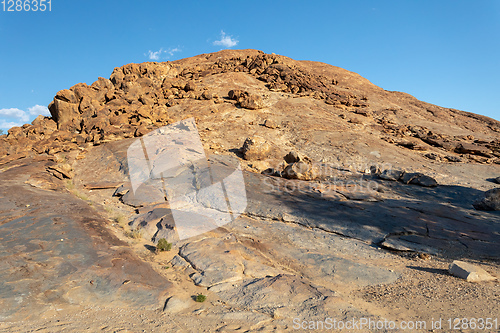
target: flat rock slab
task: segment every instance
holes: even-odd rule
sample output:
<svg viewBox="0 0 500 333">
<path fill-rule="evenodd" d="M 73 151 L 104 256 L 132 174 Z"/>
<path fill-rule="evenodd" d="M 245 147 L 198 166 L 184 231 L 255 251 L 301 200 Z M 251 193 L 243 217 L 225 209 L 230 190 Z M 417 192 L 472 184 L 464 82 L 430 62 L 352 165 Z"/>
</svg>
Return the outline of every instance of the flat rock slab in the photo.
<svg viewBox="0 0 500 333">
<path fill-rule="evenodd" d="M 202 240 L 188 243 L 180 248 L 179 255 L 187 261 L 197 272 L 191 276 L 195 284 L 200 286 L 209 287 L 222 283 L 238 281 L 242 279 L 245 275 L 251 277 L 259 277 L 278 274 L 281 270 L 273 268 L 270 262 L 262 259 L 257 256 L 254 260 L 247 260 L 248 255 L 251 254 L 251 250 L 243 246 L 233 237 L 229 237 L 225 239 L 213 238 L 206 238 Z"/>
<path fill-rule="evenodd" d="M 481 191 L 460 186 L 423 187 L 372 179 L 375 183 L 379 182 L 383 191 L 380 195 L 381 201 L 376 202 L 340 199 L 324 200 L 312 182 L 301 182 L 245 172 L 245 180 L 248 203 L 246 213 L 251 216 L 297 224 L 312 228 L 317 228 L 376 244 L 383 242 L 389 235 L 412 234 L 418 236 L 409 241 L 405 241 L 405 250 L 420 251 L 426 248 L 431 252 L 445 252 L 451 255 L 467 255 L 480 258 L 500 258 L 500 215 L 494 212 L 477 212 L 473 206 L 474 200 L 480 195 Z M 361 196 L 364 191 L 358 191 Z"/>
<path fill-rule="evenodd" d="M 222 298 L 246 309 L 267 313 L 272 315 L 275 309 L 287 307 L 290 312 L 292 306 L 296 306 L 300 308 L 310 308 L 322 302 L 325 295 L 316 287 L 312 285 L 306 280 L 300 277 L 286 274 L 281 274 L 273 277 L 268 277 L 246 281 L 230 291 L 223 291 L 219 293 Z M 330 291 L 330 296 L 334 296 L 334 292 Z"/>
<path fill-rule="evenodd" d="M 361 259 L 381 259 L 386 257 L 384 253 L 357 240 L 343 239 L 339 236 L 318 230 L 313 231 L 298 225 L 267 221 L 256 221 L 243 217 L 232 223 L 226 225 L 224 230 L 220 230 L 221 234 L 216 232 L 207 234 L 203 239 L 189 241 L 180 248 L 179 255 L 197 271 L 190 276 L 196 285 L 212 288 L 252 278 L 261 278 L 283 274 L 294 274 L 333 288 L 337 285 L 354 285 L 361 286 L 392 283 L 398 279 L 401 275 L 388 269 L 358 262 Z M 173 262 L 182 261 L 180 257 Z"/>
<path fill-rule="evenodd" d="M 302 320 L 323 320 L 328 317 L 333 317 L 341 315 L 349 317 L 372 317 L 370 314 L 363 312 L 344 302 L 341 298 L 337 297 L 334 291 L 312 284 L 307 280 L 303 278 L 287 274 L 282 274 L 275 276 L 243 281 L 232 288 L 218 292 L 218 296 L 228 303 L 245 310 L 266 314 L 270 317 L 277 319 L 275 323 L 283 325 L 282 327 L 287 327 L 290 323 L 292 318 L 298 318 Z"/>
<path fill-rule="evenodd" d="M 121 198 L 121 200 L 123 203 L 133 207 L 141 207 L 160 203 L 165 202 L 165 193 L 161 190 L 161 186 L 157 184 L 152 185 L 142 184 L 135 192 L 131 190 L 125 193 Z"/>
<path fill-rule="evenodd" d="M 497 278 L 492 276 L 481 268 L 471 264 L 461 261 L 457 260 L 450 264 L 449 271 L 450 274 L 466 280 L 472 282 L 476 282 L 493 281 Z"/>
</svg>

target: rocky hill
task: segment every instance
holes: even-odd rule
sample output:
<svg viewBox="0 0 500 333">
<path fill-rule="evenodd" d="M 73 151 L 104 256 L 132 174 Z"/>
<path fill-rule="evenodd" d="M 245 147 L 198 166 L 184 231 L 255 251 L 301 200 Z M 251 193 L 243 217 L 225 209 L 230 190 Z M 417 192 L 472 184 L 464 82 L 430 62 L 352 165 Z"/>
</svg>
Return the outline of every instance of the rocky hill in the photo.
<svg viewBox="0 0 500 333">
<path fill-rule="evenodd" d="M 58 92 L 49 106 L 51 117 L 38 116 L 32 123 L 13 128 L 0 138 L 0 259 L 1 328 L 14 329 L 16 320 L 28 320 L 32 328 L 54 330 L 62 319 L 64 329 L 78 331 L 74 313 L 91 328 L 108 327 L 110 332 L 121 327 L 129 329 L 215 331 L 292 330 L 294 318 L 316 321 L 326 318 L 389 318 L 396 320 L 466 317 L 488 317 L 499 312 L 498 305 L 483 306 L 498 296 L 498 281 L 471 284 L 447 273 L 447 266 L 454 260 L 472 261 L 494 277 L 500 274 L 500 191 L 495 183 L 500 175 L 500 122 L 483 116 L 429 104 L 401 92 L 386 91 L 358 75 L 339 67 L 250 50 L 228 50 L 170 62 L 130 64 L 114 69 L 109 79 L 100 78 L 91 85 L 82 83 Z M 165 196 L 135 195 L 129 177 L 128 149 L 134 141 L 157 129 L 193 117 L 207 157 L 229 156 L 237 160 L 243 169 L 247 203 L 244 213 L 237 220 L 194 238 L 179 239 Z M 153 250 L 160 237 L 173 243 L 173 250 L 160 254 Z M 207 302 L 197 304 L 190 297 L 199 293 L 208 295 Z M 468 293 L 454 293 L 455 288 L 462 288 Z M 446 306 L 440 300 L 449 297 Z M 127 315 L 116 315 L 116 309 Z"/>
<path fill-rule="evenodd" d="M 344 146 L 342 141 L 348 142 L 354 140 L 367 143 L 374 148 L 403 147 L 420 153 L 413 155 L 443 162 L 462 162 L 487 164 L 500 163 L 499 122 L 486 117 L 424 103 L 404 93 L 385 91 L 356 74 L 333 66 L 314 62 L 296 61 L 283 56 L 266 54 L 252 50 L 226 51 L 194 57 L 173 62 L 130 64 L 115 69 L 109 79 L 100 78 L 90 86 L 82 83 L 58 92 L 49 106 L 52 118 L 39 117 L 30 124 L 10 129 L 7 136 L 2 137 L 1 155 L 54 153 L 145 134 L 152 129 L 193 115 L 203 127 L 207 121 L 224 127 L 229 121 L 251 134 L 268 119 L 270 127 L 281 127 L 267 135 L 273 142 L 281 135 L 288 135 L 285 149 L 293 147 L 313 150 L 327 142 L 349 155 L 359 153 L 354 144 Z M 220 140 L 228 149 L 241 147 L 241 138 L 234 138 L 233 133 L 220 133 Z M 298 143 L 307 140 L 304 136 L 307 131 L 313 131 L 322 138 L 322 142 Z M 237 120 L 235 112 L 241 109 L 261 111 L 246 114 L 246 119 Z M 353 137 L 340 139 L 337 135 L 347 133 Z M 240 90 L 238 95 L 229 96 L 229 90 Z M 296 122 L 307 117 L 308 121 Z"/>
</svg>

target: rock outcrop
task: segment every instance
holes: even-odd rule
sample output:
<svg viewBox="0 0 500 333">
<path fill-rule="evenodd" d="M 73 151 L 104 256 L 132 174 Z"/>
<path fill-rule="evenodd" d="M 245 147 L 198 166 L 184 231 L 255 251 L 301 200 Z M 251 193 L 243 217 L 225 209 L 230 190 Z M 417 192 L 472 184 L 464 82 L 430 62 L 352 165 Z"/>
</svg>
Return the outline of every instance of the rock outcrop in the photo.
<svg viewBox="0 0 500 333">
<path fill-rule="evenodd" d="M 222 51 L 213 55 L 194 57 L 173 62 L 157 63 L 129 64 L 115 69 L 109 79 L 100 78 L 89 86 L 82 83 L 58 92 L 49 106 L 51 117 L 39 117 L 30 124 L 10 129 L 0 140 L 0 155 L 55 153 L 145 134 L 153 129 L 179 119 L 179 114 L 172 110 L 188 101 L 203 101 L 212 106 L 230 103 L 247 110 L 276 110 L 279 104 L 276 96 L 285 96 L 321 101 L 332 108 L 332 112 L 354 125 L 368 126 L 384 135 L 383 140 L 407 149 L 423 151 L 437 149 L 448 153 L 447 158 L 434 159 L 443 163 L 461 161 L 486 164 L 499 163 L 500 151 L 500 139 L 476 138 L 467 132 L 475 131 L 496 133 L 500 132 L 500 125 L 494 120 L 455 110 L 441 108 L 421 102 L 405 94 L 385 91 L 354 74 L 337 68 L 298 62 L 282 56 L 265 54 L 258 51 Z M 243 75 L 254 80 L 251 86 L 234 85 L 232 89 L 226 90 L 211 86 L 211 82 L 228 75 Z M 455 124 L 463 124 L 463 134 L 453 135 L 438 124 L 452 119 Z M 423 120 L 422 125 L 405 121 L 405 114 L 416 114 Z M 264 125 L 269 128 L 277 128 L 273 119 L 266 119 Z M 352 116 L 362 116 L 363 121 L 352 121 Z M 267 91 L 255 89 L 258 81 Z"/>
</svg>

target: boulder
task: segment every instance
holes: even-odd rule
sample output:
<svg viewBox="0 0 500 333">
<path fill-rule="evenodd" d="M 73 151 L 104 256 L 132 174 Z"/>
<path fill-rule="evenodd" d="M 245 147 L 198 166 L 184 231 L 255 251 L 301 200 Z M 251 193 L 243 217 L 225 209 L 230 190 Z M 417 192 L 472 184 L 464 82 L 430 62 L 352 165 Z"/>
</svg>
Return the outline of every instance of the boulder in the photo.
<svg viewBox="0 0 500 333">
<path fill-rule="evenodd" d="M 178 255 L 175 255 L 170 262 L 170 264 L 172 267 L 179 268 L 183 269 L 184 268 L 190 267 L 190 264 L 188 262 Z"/>
<path fill-rule="evenodd" d="M 434 187 L 438 185 L 438 183 L 431 177 L 425 175 L 421 173 L 404 173 L 404 174 L 399 180 L 405 184 L 411 184 L 423 186 L 428 187 Z"/>
<path fill-rule="evenodd" d="M 455 260 L 449 267 L 449 273 L 455 276 L 466 280 L 470 282 L 475 282 L 492 281 L 496 280 L 496 278 L 487 273 L 485 270 L 474 265 L 461 261 Z"/>
<path fill-rule="evenodd" d="M 264 107 L 264 103 L 261 97 L 257 95 L 251 94 L 248 96 L 240 101 L 240 106 L 243 108 L 254 110 L 260 109 Z"/>
<path fill-rule="evenodd" d="M 72 131 L 81 129 L 81 117 L 78 108 L 78 104 L 72 103 L 62 99 L 59 99 L 60 95 L 56 95 L 53 101 L 49 105 L 48 107 L 52 117 L 56 122 L 59 130 L 65 130 Z"/>
<path fill-rule="evenodd" d="M 139 101 L 146 106 L 153 106 L 156 102 L 156 98 L 155 96 L 150 94 L 145 94 L 147 95 L 142 95 L 139 97 Z"/>
<path fill-rule="evenodd" d="M 86 118 L 91 117 L 97 114 L 97 110 L 99 110 L 101 106 L 101 105 L 97 100 L 92 98 L 88 96 L 84 96 L 81 100 L 78 108 L 81 114 Z"/>
<path fill-rule="evenodd" d="M 77 101 L 82 101 L 80 100 L 84 97 L 88 97 L 91 99 L 95 99 L 96 97 L 96 92 L 95 90 L 90 88 L 86 83 L 78 83 L 71 87 L 70 89 L 73 93 L 75 96 Z"/>
<path fill-rule="evenodd" d="M 13 126 L 15 127 L 11 127 L 7 132 L 8 132 L 8 138 L 19 138 L 24 137 L 26 136 L 22 128 L 21 127 Z"/>
<path fill-rule="evenodd" d="M 76 97 L 73 91 L 66 89 L 65 89 L 56 93 L 55 99 L 57 99 L 66 102 L 75 104 L 79 102 L 79 101 Z"/>
<path fill-rule="evenodd" d="M 187 92 L 191 91 L 195 91 L 196 89 L 196 83 L 195 85 L 194 81 L 188 81 L 185 86 L 184 89 Z"/>
<path fill-rule="evenodd" d="M 416 173 L 409 183 L 412 184 L 427 187 L 434 187 L 438 186 L 438 185 L 437 181 L 433 178 L 429 176 L 420 173 Z"/>
<path fill-rule="evenodd" d="M 124 98 L 127 102 L 132 103 L 133 101 L 137 101 L 142 94 L 144 94 L 144 92 L 143 88 L 139 83 L 135 82 L 126 82 L 122 83 L 122 89 L 124 93 L 125 93 Z"/>
<path fill-rule="evenodd" d="M 194 303 L 192 299 L 190 297 L 186 296 L 179 296 L 175 295 L 168 298 L 164 306 L 163 311 L 169 313 L 176 313 L 184 310 L 188 308 Z"/>
<path fill-rule="evenodd" d="M 441 161 L 442 159 L 443 158 L 439 155 L 435 153 L 428 153 L 423 156 L 429 159 L 437 161 Z"/>
<path fill-rule="evenodd" d="M 496 188 L 485 192 L 484 196 L 485 197 L 475 202 L 473 205 L 476 210 L 495 211 L 499 211 L 500 209 L 500 188 Z"/>
<path fill-rule="evenodd" d="M 264 123 L 264 126 L 271 129 L 274 129 L 278 127 L 276 123 L 272 120 L 270 119 L 266 119 Z"/>
<path fill-rule="evenodd" d="M 240 106 L 240 107 L 253 110 L 260 109 L 264 107 L 263 99 L 259 96 L 254 94 L 249 94 L 248 92 L 241 90 L 230 90 L 228 93 L 229 99 L 237 101 Z"/>
<path fill-rule="evenodd" d="M 125 114 L 114 115 L 109 118 L 110 124 L 113 125 L 120 126 L 124 124 L 128 124 L 129 122 L 129 115 Z"/>
<path fill-rule="evenodd" d="M 205 90 L 205 92 L 204 90 L 201 96 L 202 99 L 207 100 L 212 100 L 214 98 L 214 94 L 210 91 L 209 90 Z"/>
<path fill-rule="evenodd" d="M 84 128 L 86 132 L 86 133 L 90 133 L 93 130 L 99 131 L 105 128 L 110 124 L 109 121 L 110 121 L 109 117 L 103 115 L 101 116 L 95 117 L 88 119 L 84 122 Z"/>
<path fill-rule="evenodd" d="M 231 90 L 228 92 L 228 96 L 230 99 L 238 101 L 241 97 L 246 96 L 247 93 L 245 91 L 239 90 Z"/>
<path fill-rule="evenodd" d="M 315 167 L 310 163 L 302 161 L 297 161 L 299 162 L 292 163 L 286 166 L 282 174 L 282 177 L 289 179 L 309 180 L 313 180 L 317 177 L 318 173 Z"/>
<path fill-rule="evenodd" d="M 149 87 L 153 87 L 154 85 L 153 80 L 149 79 L 151 78 L 144 77 L 140 77 L 137 79 L 137 83 L 138 83 L 143 87 L 147 88 Z"/>
<path fill-rule="evenodd" d="M 251 138 L 247 138 L 243 144 L 242 151 L 244 159 L 249 160 L 260 160 L 264 159 L 268 157 L 271 150 L 271 145 L 263 138 L 259 136 L 256 136 Z"/>
<path fill-rule="evenodd" d="M 286 155 L 284 157 L 285 162 L 290 163 L 294 163 L 300 161 L 300 157 L 298 153 L 294 151 L 291 151 Z"/>
<path fill-rule="evenodd" d="M 148 119 L 152 118 L 152 115 L 153 109 L 151 105 L 142 105 L 142 106 L 138 108 L 137 113 L 141 118 Z"/>
<path fill-rule="evenodd" d="M 456 163 L 464 161 L 462 160 L 463 159 L 457 156 L 453 156 L 449 155 L 451 156 L 445 156 L 445 157 L 449 162 L 453 162 Z"/>
<path fill-rule="evenodd" d="M 404 171 L 391 169 L 387 169 L 385 170 L 384 170 L 379 174 L 379 178 L 385 180 L 393 181 L 397 181 L 404 175 Z"/>
<path fill-rule="evenodd" d="M 276 82 L 272 82 L 267 85 L 267 86 L 270 91 L 278 92 L 285 91 L 289 88 L 285 85 L 286 84 Z"/>
<path fill-rule="evenodd" d="M 286 163 L 290 164 L 291 163 L 299 162 L 300 161 L 311 162 L 309 158 L 295 151 L 290 151 L 288 154 L 283 157 Z"/>
<path fill-rule="evenodd" d="M 42 116 L 44 115 L 40 115 L 32 121 L 33 127 L 34 125 L 34 130 L 37 134 L 46 135 L 50 135 L 55 131 L 57 130 L 57 123 L 52 119 L 48 117 Z"/>
<path fill-rule="evenodd" d="M 282 175 L 282 173 L 280 171 L 273 168 L 267 168 L 261 172 L 261 174 L 270 176 L 281 177 Z"/>
<path fill-rule="evenodd" d="M 91 88 L 92 88 L 99 91 L 100 90 L 113 90 L 114 88 L 113 83 L 108 79 L 102 77 L 98 77 L 98 79 L 94 82 L 92 83 Z"/>
<path fill-rule="evenodd" d="M 134 135 L 136 137 L 140 137 L 152 131 L 146 126 L 140 126 L 135 130 Z"/>
</svg>

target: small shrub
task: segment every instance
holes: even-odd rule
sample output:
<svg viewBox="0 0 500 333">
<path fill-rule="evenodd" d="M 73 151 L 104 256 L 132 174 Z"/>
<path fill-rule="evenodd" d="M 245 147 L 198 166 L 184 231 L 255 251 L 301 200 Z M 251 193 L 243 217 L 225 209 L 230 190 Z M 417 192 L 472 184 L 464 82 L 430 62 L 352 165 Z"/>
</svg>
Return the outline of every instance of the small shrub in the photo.
<svg viewBox="0 0 500 333">
<path fill-rule="evenodd" d="M 67 189 L 71 191 L 72 190 L 74 190 L 75 186 L 72 180 L 68 180 L 67 179 L 66 184 Z"/>
<path fill-rule="evenodd" d="M 198 294 L 196 297 L 196 302 L 200 302 L 200 303 L 205 301 L 206 300 L 206 296 L 202 294 Z"/>
<path fill-rule="evenodd" d="M 160 238 L 156 246 L 158 251 L 170 251 L 172 246 L 172 243 L 170 243 L 164 238 Z"/>
<path fill-rule="evenodd" d="M 74 195 L 80 199 L 85 200 L 83 201 L 88 201 L 89 199 L 89 198 L 86 194 L 79 192 L 75 190 L 73 193 Z"/>
<path fill-rule="evenodd" d="M 71 193 L 80 199 L 84 200 L 85 201 L 89 201 L 89 197 L 85 194 L 81 192 L 78 191 L 75 187 L 75 185 L 72 180 L 67 180 L 66 183 L 66 187 L 70 193 Z"/>
<path fill-rule="evenodd" d="M 137 239 L 142 238 L 141 231 L 137 229 L 134 230 L 130 230 L 132 231 L 125 232 L 125 235 L 130 238 Z"/>
<path fill-rule="evenodd" d="M 128 220 L 125 215 L 119 214 L 112 219 L 120 226 L 120 227 L 125 228 L 126 224 L 127 225 Z"/>
</svg>

